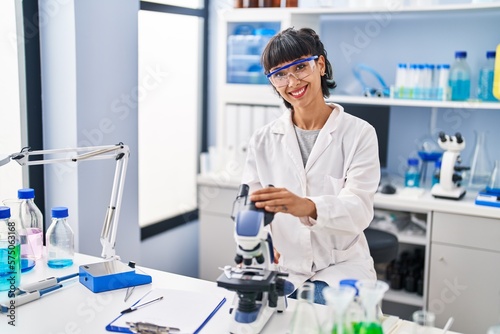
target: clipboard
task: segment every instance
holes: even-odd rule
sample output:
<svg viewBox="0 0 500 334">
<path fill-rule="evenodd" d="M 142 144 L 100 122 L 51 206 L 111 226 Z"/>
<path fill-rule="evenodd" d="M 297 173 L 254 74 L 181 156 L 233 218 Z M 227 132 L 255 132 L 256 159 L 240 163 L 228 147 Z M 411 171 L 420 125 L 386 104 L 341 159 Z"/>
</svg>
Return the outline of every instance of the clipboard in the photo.
<svg viewBox="0 0 500 334">
<path fill-rule="evenodd" d="M 216 291 L 209 293 L 193 291 L 166 289 L 152 289 L 130 307 L 141 304 L 159 297 L 163 296 L 162 300 L 129 313 L 121 314 L 106 326 L 106 331 L 125 333 L 133 333 L 128 327 L 127 322 L 146 322 L 163 326 L 176 327 L 180 329 L 181 333 L 198 333 L 223 305 L 227 301 L 223 292 Z"/>
</svg>

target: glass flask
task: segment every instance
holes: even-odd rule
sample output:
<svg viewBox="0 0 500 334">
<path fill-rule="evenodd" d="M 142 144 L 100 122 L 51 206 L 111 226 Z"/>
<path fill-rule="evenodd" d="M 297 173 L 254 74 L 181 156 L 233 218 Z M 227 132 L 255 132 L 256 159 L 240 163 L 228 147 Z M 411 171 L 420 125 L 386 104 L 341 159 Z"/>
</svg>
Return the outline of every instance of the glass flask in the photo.
<svg viewBox="0 0 500 334">
<path fill-rule="evenodd" d="M 489 158 L 487 153 L 486 140 L 486 131 L 475 131 L 476 139 L 476 144 L 474 149 L 471 163 L 470 168 L 470 174 L 468 184 L 468 189 L 480 190 L 484 189 L 488 183 L 491 174 L 492 168 L 491 162 Z"/>
<path fill-rule="evenodd" d="M 420 187 L 420 179 L 419 160 L 416 158 L 409 158 L 408 160 L 408 164 L 407 169 L 405 173 L 405 187 Z"/>
<path fill-rule="evenodd" d="M 496 160 L 494 166 L 493 170 L 490 177 L 488 184 L 486 188 L 487 192 L 495 195 L 500 196 L 500 160 Z"/>
<path fill-rule="evenodd" d="M 359 280 L 356 284 L 363 307 L 365 312 L 364 319 L 361 324 L 359 330 L 359 334 L 383 334 L 382 324 L 380 318 L 381 313 L 379 305 L 385 293 L 389 288 L 388 284 L 379 280 Z"/>
<path fill-rule="evenodd" d="M 325 334 L 352 334 L 352 328 L 346 322 L 345 314 L 348 306 L 353 300 L 357 290 L 351 286 L 344 285 L 340 285 L 337 287 L 328 286 L 323 289 L 323 295 L 326 301 L 329 310 L 327 318 L 323 327 Z"/>
<path fill-rule="evenodd" d="M 313 304 L 315 288 L 314 283 L 306 282 L 298 289 L 296 308 L 293 315 L 291 323 L 290 334 L 320 334 L 321 330 Z"/>
</svg>

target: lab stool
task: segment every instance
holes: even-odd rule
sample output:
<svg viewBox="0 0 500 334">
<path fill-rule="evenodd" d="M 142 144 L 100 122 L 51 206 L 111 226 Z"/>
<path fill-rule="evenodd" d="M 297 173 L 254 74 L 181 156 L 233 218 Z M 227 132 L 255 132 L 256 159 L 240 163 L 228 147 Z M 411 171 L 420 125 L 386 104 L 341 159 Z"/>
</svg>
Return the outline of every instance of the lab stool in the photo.
<svg viewBox="0 0 500 334">
<path fill-rule="evenodd" d="M 379 264 L 388 263 L 397 258 L 398 250 L 398 239 L 394 234 L 384 231 L 372 228 L 367 228 L 364 232 L 367 240 L 370 252 L 375 264 Z"/>
</svg>

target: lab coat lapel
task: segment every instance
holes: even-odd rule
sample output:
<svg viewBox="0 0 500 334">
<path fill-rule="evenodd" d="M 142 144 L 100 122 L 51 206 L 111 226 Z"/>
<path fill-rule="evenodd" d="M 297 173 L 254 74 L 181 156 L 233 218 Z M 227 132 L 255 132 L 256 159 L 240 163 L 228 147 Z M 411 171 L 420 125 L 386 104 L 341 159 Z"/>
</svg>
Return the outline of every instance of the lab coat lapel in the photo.
<svg viewBox="0 0 500 334">
<path fill-rule="evenodd" d="M 335 105 L 335 107 L 340 107 L 338 113 L 336 108 L 334 108 L 327 121 L 320 132 L 311 152 L 306 164 L 305 169 L 306 175 L 310 169 L 314 164 L 322 155 L 331 143 L 333 138 L 332 132 L 334 131 L 337 126 L 336 118 L 338 119 L 342 112 L 342 107 Z"/>
<path fill-rule="evenodd" d="M 274 127 L 272 132 L 284 135 L 283 136 L 282 145 L 283 150 L 288 154 L 293 164 L 301 181 L 301 184 L 305 184 L 306 177 L 301 154 L 300 150 L 296 136 L 291 119 L 291 115 L 290 111 L 284 113 Z"/>
</svg>

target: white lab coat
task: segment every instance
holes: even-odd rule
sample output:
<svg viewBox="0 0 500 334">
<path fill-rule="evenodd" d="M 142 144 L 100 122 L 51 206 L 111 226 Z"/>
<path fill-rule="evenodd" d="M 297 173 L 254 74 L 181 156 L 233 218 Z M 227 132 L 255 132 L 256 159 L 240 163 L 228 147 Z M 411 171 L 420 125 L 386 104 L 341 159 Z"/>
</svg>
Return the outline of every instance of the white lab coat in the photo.
<svg viewBox="0 0 500 334">
<path fill-rule="evenodd" d="M 280 270 L 289 273 L 288 279 L 298 289 L 306 279 L 326 281 L 329 285 L 336 285 L 339 280 L 348 278 L 361 279 L 376 279 L 373 263 L 363 231 L 373 219 L 373 197 L 380 181 L 380 170 L 376 132 L 372 126 L 365 121 L 344 112 L 343 107 L 336 104 L 331 104 L 333 110 L 318 136 L 305 167 L 303 163 L 292 121 L 290 111 L 285 112 L 280 118 L 256 131 L 250 140 L 242 182 L 250 186 L 250 192 L 269 185 L 285 188 L 299 196 L 308 198 L 315 203 L 317 211 L 317 220 L 304 217 L 300 219 L 289 214 L 277 213 L 271 225 L 274 246 L 281 255 L 278 266 Z"/>
</svg>

